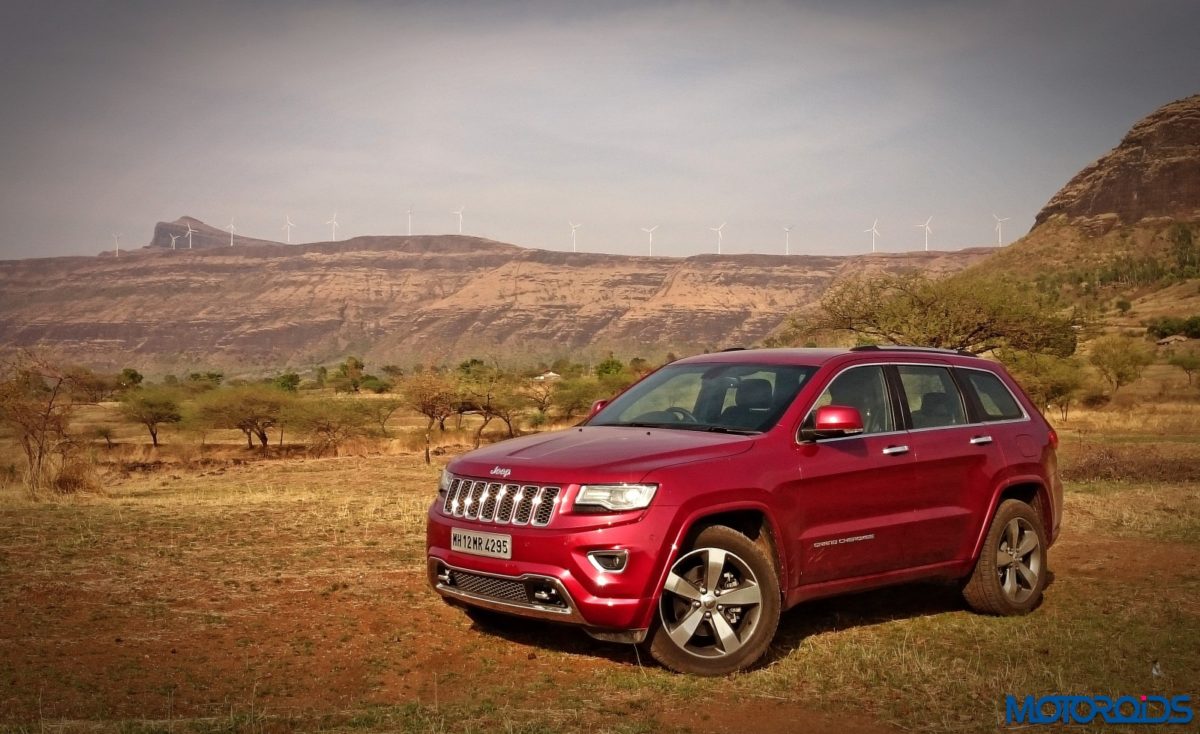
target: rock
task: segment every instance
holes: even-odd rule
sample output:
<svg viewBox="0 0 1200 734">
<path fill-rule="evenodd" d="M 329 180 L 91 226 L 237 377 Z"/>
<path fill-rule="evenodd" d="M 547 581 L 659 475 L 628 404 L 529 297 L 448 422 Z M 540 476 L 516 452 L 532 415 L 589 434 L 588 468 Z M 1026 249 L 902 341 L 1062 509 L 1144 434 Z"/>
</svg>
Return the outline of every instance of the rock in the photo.
<svg viewBox="0 0 1200 734">
<path fill-rule="evenodd" d="M 1084 169 L 1051 198 L 1035 219 L 1034 229 L 1062 217 L 1079 225 L 1088 235 L 1102 235 L 1118 225 L 1131 225 L 1143 220 L 1200 221 L 1200 94 L 1162 106 L 1136 124 L 1116 148 Z"/>
</svg>

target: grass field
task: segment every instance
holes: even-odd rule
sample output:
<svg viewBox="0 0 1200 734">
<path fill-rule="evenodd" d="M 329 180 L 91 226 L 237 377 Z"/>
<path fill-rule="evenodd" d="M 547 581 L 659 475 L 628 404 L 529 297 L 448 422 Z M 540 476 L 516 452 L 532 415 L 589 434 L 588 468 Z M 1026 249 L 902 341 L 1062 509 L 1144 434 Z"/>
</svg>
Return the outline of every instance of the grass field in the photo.
<svg viewBox="0 0 1200 734">
<path fill-rule="evenodd" d="M 427 589 L 423 567 L 424 517 L 440 467 L 399 446 L 394 454 L 238 462 L 232 447 L 216 462 L 172 461 L 143 470 L 104 473 L 102 491 L 31 503 L 16 486 L 0 490 L 0 729 L 15 731 L 285 731 L 295 729 L 441 732 L 540 731 L 744 731 L 749 721 L 757 731 L 994 731 L 1002 727 L 1005 694 L 1189 693 L 1200 677 L 1200 435 L 1195 404 L 1182 403 L 1147 420 L 1117 411 L 1079 412 L 1061 427 L 1067 484 L 1066 530 L 1050 556 L 1055 578 L 1042 607 L 1027 618 L 995 619 L 969 613 L 952 587 L 908 586 L 808 604 L 786 614 L 765 666 L 720 680 L 673 675 L 639 658 L 632 647 L 594 642 L 574 630 L 519 623 L 501 632 L 479 629 Z"/>
</svg>

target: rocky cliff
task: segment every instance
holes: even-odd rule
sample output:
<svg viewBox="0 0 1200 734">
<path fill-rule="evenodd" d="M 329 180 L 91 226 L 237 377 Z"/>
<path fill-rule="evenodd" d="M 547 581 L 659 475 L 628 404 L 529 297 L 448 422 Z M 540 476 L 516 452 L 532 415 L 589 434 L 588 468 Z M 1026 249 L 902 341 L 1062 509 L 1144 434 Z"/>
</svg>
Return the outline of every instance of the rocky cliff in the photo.
<svg viewBox="0 0 1200 734">
<path fill-rule="evenodd" d="M 1134 125 L 1117 147 L 1073 177 L 1046 205 L 1035 218 L 1035 228 L 1050 222 L 1078 226 L 1088 234 L 1100 235 L 1119 225 L 1133 225 L 1146 220 L 1200 221 L 1200 94 L 1163 106 Z"/>
<path fill-rule="evenodd" d="M 228 245 L 228 235 L 193 219 L 159 224 L 150 246 L 113 258 L 57 258 L 0 262 L 0 345 L 38 347 L 99 368 L 138 365 L 149 370 L 181 370 L 203 366 L 250 370 L 312 366 L 353 352 L 373 363 L 435 363 L 474 355 L 525 364 L 542 357 L 603 355 L 609 350 L 647 357 L 757 342 L 820 295 L 835 278 L 865 271 L 916 268 L 938 273 L 954 272 L 987 256 L 988 250 L 833 257 L 744 255 L 655 258 L 533 250 L 465 236 L 366 237 L 307 245 Z M 204 246 L 193 234 L 193 249 L 171 249 L 168 233 L 177 234 L 188 222 L 205 233 Z"/>
</svg>

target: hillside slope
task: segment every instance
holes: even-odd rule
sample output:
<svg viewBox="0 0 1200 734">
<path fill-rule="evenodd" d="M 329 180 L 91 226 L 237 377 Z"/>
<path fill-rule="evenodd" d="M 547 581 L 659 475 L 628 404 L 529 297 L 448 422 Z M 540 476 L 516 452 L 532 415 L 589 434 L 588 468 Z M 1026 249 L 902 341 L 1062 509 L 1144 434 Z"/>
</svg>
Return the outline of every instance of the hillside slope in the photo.
<svg viewBox="0 0 1200 734">
<path fill-rule="evenodd" d="M 1068 294 L 1093 299 L 1118 293 L 1153 302 L 1155 314 L 1161 314 L 1165 303 L 1155 293 L 1168 287 L 1177 298 L 1196 289 L 1176 287 L 1179 280 L 1193 278 L 1197 264 L 1182 246 L 1191 240 L 1200 252 L 1200 94 L 1167 104 L 1136 123 L 1115 148 L 1080 172 L 1047 202 L 1030 233 L 975 268 L 994 274 L 1003 273 L 1063 286 Z M 1196 307 L 1196 303 L 1179 301 L 1181 311 Z"/>
</svg>

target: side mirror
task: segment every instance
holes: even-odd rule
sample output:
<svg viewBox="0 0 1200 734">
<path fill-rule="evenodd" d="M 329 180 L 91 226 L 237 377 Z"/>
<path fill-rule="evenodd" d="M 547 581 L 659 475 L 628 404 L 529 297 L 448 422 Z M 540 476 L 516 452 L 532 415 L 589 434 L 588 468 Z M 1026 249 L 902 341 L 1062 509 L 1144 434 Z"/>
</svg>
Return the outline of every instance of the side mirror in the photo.
<svg viewBox="0 0 1200 734">
<path fill-rule="evenodd" d="M 588 417 L 589 418 L 594 416 L 609 404 L 609 400 L 605 399 L 601 399 L 594 402 L 591 407 Z"/>
<path fill-rule="evenodd" d="M 864 427 L 862 416 L 856 408 L 842 405 L 829 405 L 818 408 L 815 414 L 812 427 L 804 427 L 801 431 L 801 439 L 810 441 L 851 436 L 863 433 Z"/>
</svg>

